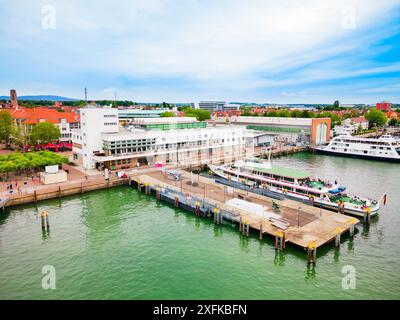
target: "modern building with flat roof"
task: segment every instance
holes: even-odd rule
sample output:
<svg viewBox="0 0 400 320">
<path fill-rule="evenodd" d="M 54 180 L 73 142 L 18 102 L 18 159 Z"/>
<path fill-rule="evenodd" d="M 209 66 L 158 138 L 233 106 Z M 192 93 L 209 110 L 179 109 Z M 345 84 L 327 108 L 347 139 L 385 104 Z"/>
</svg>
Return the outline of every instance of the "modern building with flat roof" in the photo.
<svg viewBox="0 0 400 320">
<path fill-rule="evenodd" d="M 288 141 L 296 142 L 300 139 L 301 140 L 305 137 L 307 143 L 317 144 L 323 144 L 328 143 L 330 139 L 331 119 L 329 118 L 296 118 L 274 117 L 250 117 L 240 116 L 232 120 L 231 124 L 244 125 L 249 129 L 260 131 L 266 131 L 279 134 L 279 135 L 287 137 Z"/>
<path fill-rule="evenodd" d="M 118 109 L 117 111 L 119 119 L 122 120 L 130 120 L 134 118 L 157 118 L 161 117 L 161 114 L 167 111 L 172 111 L 168 109 L 155 109 L 151 110 L 135 109 Z"/>
<path fill-rule="evenodd" d="M 151 165 L 158 163 L 166 164 L 171 163 L 188 166 L 215 163 L 230 162 L 253 153 L 253 140 L 245 126 L 228 125 L 216 126 L 209 126 L 204 122 L 199 122 L 194 118 L 179 118 L 137 119 L 127 127 L 120 126 L 118 119 L 118 110 L 109 108 L 86 108 L 81 110 L 81 129 L 73 131 L 73 147 L 74 161 L 82 165 L 85 169 L 104 168 L 114 169 L 138 167 L 142 164 Z"/>
</svg>

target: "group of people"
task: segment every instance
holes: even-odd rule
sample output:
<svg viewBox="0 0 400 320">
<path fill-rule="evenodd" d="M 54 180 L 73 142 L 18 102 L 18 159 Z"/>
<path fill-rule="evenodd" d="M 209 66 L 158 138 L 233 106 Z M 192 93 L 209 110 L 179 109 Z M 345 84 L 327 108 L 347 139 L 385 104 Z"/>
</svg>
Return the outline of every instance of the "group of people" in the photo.
<svg viewBox="0 0 400 320">
<path fill-rule="evenodd" d="M 18 193 L 21 193 L 21 188 L 18 182 L 19 181 L 15 181 L 14 185 L 13 183 L 8 183 L 6 186 L 7 191 L 11 193 L 15 190 L 14 189 L 18 190 Z M 25 186 L 27 186 L 27 181 L 24 181 L 23 184 Z"/>
<path fill-rule="evenodd" d="M 22 183 L 17 180 L 15 182 L 7 183 L 6 185 L 6 189 L 9 193 L 13 193 L 15 189 L 16 191 L 17 189 L 18 193 L 21 193 L 21 187 L 27 187 L 28 183 L 28 181 L 26 180 L 22 182 Z M 32 176 L 31 178 L 33 183 L 35 183 L 37 181 L 39 181 L 39 178 Z"/>
</svg>

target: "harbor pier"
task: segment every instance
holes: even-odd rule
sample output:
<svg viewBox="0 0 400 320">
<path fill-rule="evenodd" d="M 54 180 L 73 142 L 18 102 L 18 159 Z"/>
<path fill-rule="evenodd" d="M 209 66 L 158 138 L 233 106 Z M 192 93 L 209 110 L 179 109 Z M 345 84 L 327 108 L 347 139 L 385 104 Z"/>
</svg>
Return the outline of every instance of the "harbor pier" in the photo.
<svg viewBox="0 0 400 320">
<path fill-rule="evenodd" d="M 144 173 L 137 172 L 130 175 L 130 184 L 143 191 L 145 185 L 151 191 L 146 194 L 154 194 L 158 200 L 162 200 L 192 212 L 199 216 L 212 218 L 216 224 L 220 224 L 223 220 L 231 221 L 239 226 L 239 232 L 248 237 L 250 228 L 259 234 L 260 241 L 266 235 L 276 239 L 276 250 L 283 250 L 288 242 L 307 251 L 311 248 L 313 256 L 318 248 L 337 239 L 338 234 L 354 233 L 354 225 L 358 224 L 360 220 L 334 212 L 300 203 L 287 199 L 280 200 L 274 199 L 236 188 L 219 184 L 212 179 L 180 170 L 175 171 L 182 175 L 180 180 L 172 180 L 164 170 L 154 170 Z M 243 203 L 254 205 L 264 208 L 266 212 L 273 212 L 280 219 L 272 219 L 267 215 L 261 215 L 248 208 L 242 208 L 232 205 L 232 201 L 239 201 Z"/>
</svg>

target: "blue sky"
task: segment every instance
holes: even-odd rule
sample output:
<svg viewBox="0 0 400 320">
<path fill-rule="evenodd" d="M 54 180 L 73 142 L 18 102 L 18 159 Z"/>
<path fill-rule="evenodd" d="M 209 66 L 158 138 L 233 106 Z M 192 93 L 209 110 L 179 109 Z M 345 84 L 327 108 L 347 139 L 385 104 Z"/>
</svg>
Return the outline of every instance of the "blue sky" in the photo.
<svg viewBox="0 0 400 320">
<path fill-rule="evenodd" d="M 384 100 L 400 103 L 400 0 L 303 0 L 245 0 L 129 0 L 112 1 L 78 0 L 12 1 L 0 0 L 0 95 L 7 95 L 10 88 L 16 88 L 19 95 L 54 94 L 78 98 L 83 98 L 83 88 L 87 86 L 90 99 L 113 99 L 116 90 L 118 100 L 190 102 L 201 100 L 214 100 L 289 103 L 330 103 L 337 99 L 344 103 L 373 103 Z"/>
</svg>

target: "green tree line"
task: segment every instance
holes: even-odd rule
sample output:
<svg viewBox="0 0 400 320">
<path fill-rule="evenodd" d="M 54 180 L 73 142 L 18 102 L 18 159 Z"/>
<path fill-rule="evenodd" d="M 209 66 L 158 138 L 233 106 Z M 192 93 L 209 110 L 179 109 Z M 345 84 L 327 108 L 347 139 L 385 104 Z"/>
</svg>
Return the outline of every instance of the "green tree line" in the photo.
<svg viewBox="0 0 400 320">
<path fill-rule="evenodd" d="M 0 156 L 0 174 L 7 174 L 13 172 L 21 172 L 29 170 L 37 170 L 42 169 L 46 166 L 55 165 L 60 165 L 69 162 L 67 158 L 56 153 L 48 151 L 42 151 L 38 152 L 18 153 Z"/>
</svg>

